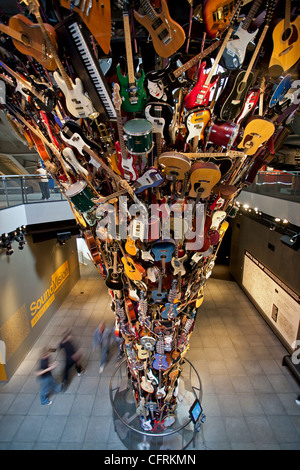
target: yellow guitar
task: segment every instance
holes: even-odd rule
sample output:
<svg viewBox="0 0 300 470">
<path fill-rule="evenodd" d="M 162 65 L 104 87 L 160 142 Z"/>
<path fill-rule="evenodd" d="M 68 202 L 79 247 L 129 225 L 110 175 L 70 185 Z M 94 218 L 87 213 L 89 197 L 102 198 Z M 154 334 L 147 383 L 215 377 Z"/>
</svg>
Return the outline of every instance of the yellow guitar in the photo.
<svg viewBox="0 0 300 470">
<path fill-rule="evenodd" d="M 198 162 L 191 166 L 191 173 L 190 180 L 191 188 L 189 192 L 189 196 L 193 198 L 202 197 L 200 198 L 205 198 L 209 197 L 212 189 L 219 181 L 221 177 L 221 173 L 219 167 L 213 163 L 209 162 Z"/>
<path fill-rule="evenodd" d="M 273 50 L 269 64 L 270 74 L 278 76 L 292 67 L 300 59 L 300 16 L 297 16 L 293 23 L 290 22 L 291 10 L 291 0 L 286 0 L 285 9 L 285 18 L 276 25 L 273 31 L 272 37 L 273 39 Z"/>
<path fill-rule="evenodd" d="M 275 129 L 275 125 L 270 121 L 261 117 L 257 116 L 253 116 L 248 122 L 244 130 L 244 133 L 242 141 L 239 144 L 237 148 L 243 149 L 245 154 L 250 155 L 254 155 L 259 148 L 271 138 L 274 133 Z"/>
<path fill-rule="evenodd" d="M 125 249 L 127 253 L 133 256 L 135 256 L 137 253 L 137 249 L 135 245 L 135 241 L 128 235 L 127 238 L 127 240 L 125 244 Z"/>
</svg>

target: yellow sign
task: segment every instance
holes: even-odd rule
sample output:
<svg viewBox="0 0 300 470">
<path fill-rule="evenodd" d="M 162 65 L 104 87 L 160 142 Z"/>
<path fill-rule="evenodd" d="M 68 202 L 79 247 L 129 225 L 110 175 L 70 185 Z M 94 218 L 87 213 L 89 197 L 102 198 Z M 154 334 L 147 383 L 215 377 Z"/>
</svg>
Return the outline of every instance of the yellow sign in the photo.
<svg viewBox="0 0 300 470">
<path fill-rule="evenodd" d="M 61 286 L 70 275 L 68 260 L 62 264 L 52 276 L 52 281 L 50 286 L 37 301 L 31 302 L 30 309 L 32 317 L 31 324 L 32 328 L 42 316 L 55 299 L 55 292 L 57 292 Z"/>
</svg>

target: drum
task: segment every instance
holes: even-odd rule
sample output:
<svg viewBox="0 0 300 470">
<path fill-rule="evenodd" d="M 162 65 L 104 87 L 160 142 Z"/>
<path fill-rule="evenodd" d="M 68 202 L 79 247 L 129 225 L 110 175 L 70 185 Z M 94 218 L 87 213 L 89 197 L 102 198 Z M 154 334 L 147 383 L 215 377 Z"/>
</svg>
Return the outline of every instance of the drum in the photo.
<svg viewBox="0 0 300 470">
<path fill-rule="evenodd" d="M 239 129 L 239 125 L 233 123 L 225 122 L 219 122 L 215 121 L 210 127 L 208 133 L 208 142 L 210 142 L 217 146 L 221 146 L 225 147 L 229 150 L 234 145 L 238 135 Z"/>
<path fill-rule="evenodd" d="M 124 125 L 124 131 L 126 135 L 126 145 L 129 153 L 136 155 L 143 155 L 148 153 L 152 150 L 153 146 L 152 135 L 152 123 L 144 119 L 136 118 L 126 122 Z"/>
<path fill-rule="evenodd" d="M 71 201 L 78 210 L 83 213 L 88 211 L 94 207 L 94 203 L 91 201 L 94 195 L 89 187 L 86 182 L 82 181 L 78 181 L 73 184 L 66 190 L 65 194 Z"/>
</svg>

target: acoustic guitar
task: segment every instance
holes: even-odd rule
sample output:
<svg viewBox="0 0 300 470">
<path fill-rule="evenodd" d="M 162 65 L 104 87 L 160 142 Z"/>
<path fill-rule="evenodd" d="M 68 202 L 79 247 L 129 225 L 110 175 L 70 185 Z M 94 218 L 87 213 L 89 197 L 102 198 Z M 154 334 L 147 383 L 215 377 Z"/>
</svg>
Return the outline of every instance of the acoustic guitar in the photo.
<svg viewBox="0 0 300 470">
<path fill-rule="evenodd" d="M 109 54 L 111 37 L 111 4 L 110 0 L 92 1 L 93 0 L 85 1 L 80 1 L 78 6 L 75 4 L 79 3 L 69 0 L 60 0 L 61 6 L 69 10 L 73 10 L 79 15 L 102 49 L 105 54 Z"/>
<path fill-rule="evenodd" d="M 162 172 L 166 179 L 173 180 L 174 178 L 178 180 L 184 180 L 186 173 L 190 170 L 191 166 L 190 159 L 183 154 L 175 151 L 171 152 L 165 152 L 160 155 L 158 162 L 162 169 Z"/>
<path fill-rule="evenodd" d="M 14 45 L 18 51 L 35 59 L 48 70 L 53 71 L 57 68 L 56 62 L 54 58 L 51 50 L 46 42 L 42 31 L 39 25 L 32 22 L 22 14 L 18 14 L 11 17 L 7 26 L 1 23 L 0 26 L 0 31 L 11 37 Z M 45 29 L 49 35 L 50 40 L 54 49 L 57 50 L 57 35 L 54 28 L 48 24 L 44 24 Z"/>
<path fill-rule="evenodd" d="M 173 54 L 184 44 L 185 38 L 185 33 L 182 27 L 170 17 L 170 16 L 166 0 L 161 0 L 161 12 L 158 14 L 152 6 L 149 0 L 140 0 L 140 5 L 144 11 L 143 15 L 134 10 L 135 19 L 145 27 L 150 34 L 153 44 L 154 49 L 160 57 L 169 57 Z"/>
<path fill-rule="evenodd" d="M 196 198 L 200 195 L 201 198 L 205 198 L 209 197 L 212 189 L 219 181 L 221 177 L 221 173 L 219 167 L 213 163 L 209 162 L 198 162 L 193 164 L 191 168 L 190 183 L 191 187 L 188 195 L 192 198 Z"/>
<path fill-rule="evenodd" d="M 290 19 L 291 15 L 291 0 L 286 0 L 285 5 L 285 18 L 278 23 L 275 27 L 272 34 L 273 44 L 273 49 L 269 64 L 269 73 L 273 76 L 279 76 L 296 64 L 300 57 L 300 16 L 297 16 L 292 23 Z"/>
<path fill-rule="evenodd" d="M 275 126 L 272 122 L 265 118 L 258 116 L 254 116 L 249 119 L 244 131 L 243 139 L 242 140 L 237 147 L 241 149 L 248 155 L 254 155 L 260 147 L 268 141 L 273 135 L 275 131 Z"/>
</svg>

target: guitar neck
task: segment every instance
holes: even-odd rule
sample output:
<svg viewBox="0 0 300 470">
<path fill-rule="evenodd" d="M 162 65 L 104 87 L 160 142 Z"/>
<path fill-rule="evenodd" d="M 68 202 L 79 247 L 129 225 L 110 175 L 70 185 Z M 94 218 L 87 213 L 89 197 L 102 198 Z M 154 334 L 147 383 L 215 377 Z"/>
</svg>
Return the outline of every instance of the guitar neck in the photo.
<svg viewBox="0 0 300 470">
<path fill-rule="evenodd" d="M 207 48 L 203 51 L 198 54 L 187 62 L 178 68 L 173 72 L 175 78 L 179 78 L 182 74 L 190 68 L 195 65 L 202 59 L 208 55 L 212 52 L 219 46 L 220 42 L 217 40 Z"/>
<path fill-rule="evenodd" d="M 124 32 L 125 40 L 126 56 L 127 60 L 128 80 L 130 85 L 135 83 L 134 69 L 133 62 L 132 48 L 131 41 L 130 25 L 129 18 L 129 14 L 124 12 L 123 17 Z"/>
<path fill-rule="evenodd" d="M 141 0 L 140 3 L 142 7 L 146 14 L 152 22 L 157 18 L 157 16 L 149 1 L 147 0 Z"/>
<path fill-rule="evenodd" d="M 204 86 L 208 86 L 219 64 L 219 62 L 223 54 L 227 44 L 229 40 L 233 30 L 233 26 L 230 26 L 224 39 L 222 45 L 219 50 L 212 67 L 209 73 L 206 78 Z"/>
<path fill-rule="evenodd" d="M 266 24 L 263 29 L 262 33 L 255 50 L 250 61 L 247 69 L 243 79 L 242 81 L 243 83 L 247 83 L 249 76 L 253 68 L 255 62 L 259 53 L 261 47 L 264 40 L 269 27 L 269 24 Z"/>
<path fill-rule="evenodd" d="M 69 91 L 73 91 L 73 87 L 70 79 L 62 63 L 54 46 L 53 45 L 48 33 L 45 27 L 37 7 L 36 10 L 35 14 L 36 18 L 43 34 L 47 47 L 49 48 L 58 68 L 63 79 Z"/>
<path fill-rule="evenodd" d="M 286 0 L 285 5 L 285 12 L 284 25 L 284 29 L 285 31 L 289 29 L 290 29 L 290 25 L 291 7 L 291 0 Z"/>
<path fill-rule="evenodd" d="M 33 94 L 41 101 L 43 102 L 44 100 L 43 96 L 38 92 L 36 90 L 32 85 L 31 83 L 26 80 L 7 66 L 7 65 L 0 60 L 0 66 L 5 70 L 14 78 L 21 83 Z"/>
<path fill-rule="evenodd" d="M 120 109 L 116 109 L 117 119 L 117 126 L 119 138 L 119 141 L 121 149 L 121 154 L 122 158 L 126 160 L 127 158 L 127 152 L 125 143 L 124 139 L 123 130 L 123 125 L 122 120 L 121 113 Z"/>
<path fill-rule="evenodd" d="M 256 15 L 259 8 L 262 2 L 262 0 L 255 0 L 247 16 L 242 25 L 242 29 L 246 30 L 247 31 L 250 26 L 253 19 Z"/>
</svg>

